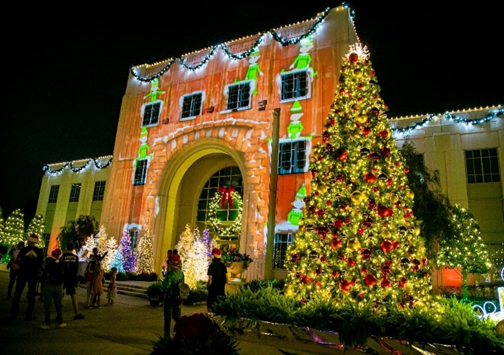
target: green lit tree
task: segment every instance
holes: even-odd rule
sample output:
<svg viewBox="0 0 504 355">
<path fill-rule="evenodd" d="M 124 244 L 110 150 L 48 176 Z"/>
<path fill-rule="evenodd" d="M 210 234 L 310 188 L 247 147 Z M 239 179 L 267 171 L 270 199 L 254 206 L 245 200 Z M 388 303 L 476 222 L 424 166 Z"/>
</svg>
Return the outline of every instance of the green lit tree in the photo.
<svg viewBox="0 0 504 355">
<path fill-rule="evenodd" d="M 0 244 L 10 248 L 15 245 L 20 241 L 22 241 L 25 239 L 24 220 L 24 215 L 21 209 L 15 209 L 7 219 L 4 224 L 3 230 L 1 236 Z"/>
<path fill-rule="evenodd" d="M 136 273 L 140 274 L 145 273 L 149 274 L 154 272 L 154 258 L 153 251 L 152 238 L 150 230 L 148 228 L 141 236 L 137 247 L 136 258 Z"/>
<path fill-rule="evenodd" d="M 418 224 L 413 212 L 414 194 L 408 186 L 407 176 L 409 169 L 394 140 L 386 115 L 387 107 L 379 96 L 380 88 L 366 49 L 359 44 L 351 47 L 350 53 L 343 59 L 340 80 L 325 126 L 321 141 L 316 144 L 309 168 L 311 173 L 311 193 L 306 199 L 306 215 L 300 220 L 299 230 L 288 250 L 286 288 L 285 293 L 303 302 L 319 299 L 336 301 L 341 305 L 350 302 L 359 305 L 374 304 L 376 308 L 391 306 L 399 309 L 425 306 L 430 299 L 431 281 L 425 249 Z"/>
<path fill-rule="evenodd" d="M 455 233 L 453 238 L 442 240 L 440 249 L 438 253 L 437 262 L 438 267 L 461 268 L 462 278 L 463 300 L 468 300 L 467 274 L 472 273 L 487 273 L 490 269 L 491 265 L 487 249 L 482 239 L 479 225 L 470 211 L 459 205 L 454 205 L 451 223 Z"/>
<path fill-rule="evenodd" d="M 32 234 L 32 233 L 36 234 L 40 237 L 40 241 L 37 246 L 42 249 L 46 248 L 45 247 L 45 241 L 43 237 L 43 236 L 45 229 L 45 223 L 44 218 L 43 216 L 39 214 L 34 217 L 30 222 L 27 229 L 26 234 L 28 236 Z"/>
<path fill-rule="evenodd" d="M 75 220 L 68 221 L 66 225 L 61 228 L 57 240 L 60 246 L 65 247 L 68 242 L 73 242 L 77 250 L 81 248 L 89 236 L 94 236 L 98 231 L 98 223 L 94 217 L 94 216 L 85 215 L 81 215 Z"/>
</svg>

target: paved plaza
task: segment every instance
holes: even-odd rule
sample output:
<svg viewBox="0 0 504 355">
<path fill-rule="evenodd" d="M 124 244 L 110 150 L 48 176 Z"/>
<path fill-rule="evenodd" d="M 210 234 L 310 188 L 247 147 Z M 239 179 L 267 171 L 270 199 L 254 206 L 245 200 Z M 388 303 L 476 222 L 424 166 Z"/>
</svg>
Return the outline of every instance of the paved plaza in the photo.
<svg viewBox="0 0 504 355">
<path fill-rule="evenodd" d="M 66 295 L 63 300 L 63 315 L 68 327 L 59 329 L 55 320 L 48 331 L 38 327 L 43 324 L 44 318 L 43 303 L 38 301 L 35 306 L 35 315 L 37 319 L 33 321 L 25 321 L 24 316 L 27 304 L 25 293 L 21 300 L 19 318 L 14 321 L 10 321 L 11 300 L 7 299 L 8 272 L 0 269 L 0 353 L 8 355 L 34 355 L 57 354 L 68 355 L 76 354 L 83 355 L 90 354 L 94 355 L 103 354 L 111 355 L 148 354 L 152 351 L 152 342 L 157 340 L 163 329 L 163 318 L 162 307 L 151 307 L 147 299 L 119 294 L 113 307 L 103 307 L 99 309 L 85 309 L 86 290 L 82 288 L 77 289 L 80 309 L 86 318 L 82 320 L 73 320 L 73 312 L 70 297 Z M 312 352 L 299 349 L 293 342 L 283 342 L 278 339 L 270 339 L 249 337 L 249 341 L 240 340 L 240 355 L 301 354 L 334 354 L 343 352 L 333 349 L 329 349 L 319 346 L 320 351 Z M 195 313 L 206 313 L 206 305 L 182 306 L 182 315 L 187 315 Z M 57 316 L 53 307 L 52 318 Z"/>
</svg>

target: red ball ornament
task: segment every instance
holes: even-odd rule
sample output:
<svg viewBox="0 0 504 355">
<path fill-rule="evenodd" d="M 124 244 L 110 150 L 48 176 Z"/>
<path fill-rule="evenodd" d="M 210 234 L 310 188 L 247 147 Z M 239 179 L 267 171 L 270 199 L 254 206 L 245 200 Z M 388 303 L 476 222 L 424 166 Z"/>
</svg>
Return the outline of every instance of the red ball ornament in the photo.
<svg viewBox="0 0 504 355">
<path fill-rule="evenodd" d="M 332 204 L 332 201 L 328 200 L 327 202 L 326 200 L 326 205 L 329 206 L 333 205 Z"/>
<path fill-rule="evenodd" d="M 351 223 L 351 219 L 348 217 L 346 217 L 344 221 L 344 223 L 348 225 L 349 224 Z"/>
<path fill-rule="evenodd" d="M 342 246 L 342 241 L 338 238 L 336 237 L 331 240 L 331 247 L 333 250 L 337 250 L 338 249 Z"/>
<path fill-rule="evenodd" d="M 393 211 L 389 208 L 385 206 L 381 205 L 379 205 L 377 211 L 379 216 L 382 217 L 389 217 L 393 215 Z"/>
<path fill-rule="evenodd" d="M 376 278 L 375 276 L 371 274 L 367 274 L 364 279 L 366 286 L 370 287 L 375 285 L 376 283 Z"/>
<path fill-rule="evenodd" d="M 369 76 L 371 77 L 374 77 L 375 73 L 374 70 L 372 70 L 369 72 Z"/>
<path fill-rule="evenodd" d="M 384 240 L 381 244 L 380 246 L 382 250 L 384 253 L 388 253 L 392 251 L 394 248 L 393 243 L 387 240 Z"/>
<path fill-rule="evenodd" d="M 373 190 L 373 192 L 376 192 L 374 193 L 379 192 L 379 187 L 374 187 Z"/>
<path fill-rule="evenodd" d="M 352 285 L 351 281 L 347 280 L 342 280 L 339 285 L 339 287 L 341 291 L 346 292 L 350 291 L 350 289 Z"/>
<path fill-rule="evenodd" d="M 364 261 L 368 260 L 371 256 L 371 250 L 366 248 L 362 249 L 361 250 L 361 256 L 363 261 Z"/>
<path fill-rule="evenodd" d="M 407 279 L 404 277 L 402 278 L 401 279 L 399 285 L 402 289 L 407 282 Z"/>
<path fill-rule="evenodd" d="M 383 288 L 387 288 L 391 286 L 391 285 L 390 281 L 385 278 L 384 278 L 381 283 L 381 287 Z"/>
<path fill-rule="evenodd" d="M 330 122 L 332 126 L 335 126 L 336 122 L 334 119 L 330 119 Z"/>
<path fill-rule="evenodd" d="M 398 249 L 400 246 L 399 242 L 396 240 L 395 240 L 392 242 L 394 249 Z"/>
<path fill-rule="evenodd" d="M 388 132 L 387 130 L 383 130 L 379 133 L 380 135 L 380 137 L 385 138 L 388 136 Z"/>
<path fill-rule="evenodd" d="M 317 214 L 319 217 L 323 217 L 325 214 L 325 210 L 321 209 L 320 208 L 317 212 Z"/>
<path fill-rule="evenodd" d="M 342 254 L 338 256 L 338 258 L 340 261 L 344 261 L 345 260 L 345 256 Z"/>
<path fill-rule="evenodd" d="M 336 158 L 341 161 L 345 162 L 347 159 L 347 152 L 345 150 L 341 149 L 336 152 Z"/>
<path fill-rule="evenodd" d="M 343 221 L 340 219 L 336 220 L 334 223 L 334 227 L 338 229 L 341 229 L 343 225 Z"/>
<path fill-rule="evenodd" d="M 364 136 L 366 136 L 370 134 L 371 133 L 371 129 L 369 127 L 365 127 L 367 128 L 364 128 L 363 133 Z"/>
<path fill-rule="evenodd" d="M 335 278 L 339 276 L 339 272 L 337 271 L 333 271 L 332 273 L 332 277 Z"/>
<path fill-rule="evenodd" d="M 384 157 L 389 157 L 390 155 L 390 149 L 385 147 L 381 149 L 381 155 Z"/>
<path fill-rule="evenodd" d="M 376 203 L 372 200 L 371 199 L 368 203 L 368 208 L 372 210 L 374 210 L 376 207 Z"/>
<path fill-rule="evenodd" d="M 361 273 L 366 274 L 367 274 L 367 270 L 368 271 L 366 267 L 364 267 L 361 269 Z"/>
<path fill-rule="evenodd" d="M 345 91 L 344 87 L 343 89 L 342 87 L 339 92 L 340 95 L 344 95 Z"/>
<path fill-rule="evenodd" d="M 409 173 L 410 169 L 407 167 L 405 167 L 404 170 L 405 173 Z"/>
<path fill-rule="evenodd" d="M 347 261 L 347 265 L 351 267 L 354 267 L 356 265 L 356 261 L 354 259 L 350 258 L 348 258 Z"/>
<path fill-rule="evenodd" d="M 315 271 L 316 275 L 321 275 L 322 273 L 322 272 L 321 268 L 317 268 Z"/>
<path fill-rule="evenodd" d="M 379 114 L 379 109 L 375 107 L 374 106 L 371 110 L 371 112 L 374 116 L 378 116 Z"/>
<path fill-rule="evenodd" d="M 372 172 L 368 172 L 368 173 L 364 175 L 364 180 L 368 183 L 373 183 L 375 182 L 377 178 L 376 177 Z"/>
<path fill-rule="evenodd" d="M 345 179 L 345 175 L 343 174 L 338 174 L 336 177 L 336 182 L 340 183 L 344 182 Z"/>
<path fill-rule="evenodd" d="M 353 63 L 357 62 L 359 57 L 357 53 L 351 53 L 349 56 L 349 60 L 352 64 Z"/>
</svg>

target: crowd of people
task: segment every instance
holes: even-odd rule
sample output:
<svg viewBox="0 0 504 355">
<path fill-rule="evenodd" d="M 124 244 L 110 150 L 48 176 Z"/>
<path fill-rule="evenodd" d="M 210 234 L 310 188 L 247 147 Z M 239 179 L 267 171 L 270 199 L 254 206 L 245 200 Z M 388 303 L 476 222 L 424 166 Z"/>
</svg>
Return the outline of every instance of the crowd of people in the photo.
<svg viewBox="0 0 504 355">
<path fill-rule="evenodd" d="M 74 242 L 67 243 L 65 254 L 58 248 L 51 251 L 50 256 L 45 258 L 41 249 L 37 246 L 40 237 L 34 233 L 27 237 L 27 247 L 21 241 L 9 252 L 10 260 L 7 266 L 9 273 L 8 298 L 12 300 L 11 319 L 16 320 L 19 314 L 20 300 L 27 285 L 27 295 L 28 305 L 25 312 L 25 321 L 35 320 L 34 311 L 36 300 L 36 294 L 40 295 L 39 300 L 44 302 L 44 322 L 41 329 L 51 329 L 51 311 L 53 303 L 57 315 L 53 320 L 57 322 L 59 329 L 67 326 L 63 318 L 62 309 L 62 300 L 65 294 L 70 296 L 74 313 L 74 320 L 86 319 L 80 311 L 76 291 L 78 280 L 79 258 L 76 252 Z M 93 307 L 100 308 L 101 296 L 103 294 L 105 281 L 102 261 L 107 254 L 101 255 L 98 248 L 94 248 L 92 255 L 86 256 L 87 262 L 86 272 L 87 288 L 87 308 Z M 107 306 L 112 306 L 117 292 L 116 275 L 118 270 L 113 267 L 110 281 L 107 290 Z"/>
<path fill-rule="evenodd" d="M 8 298 L 12 299 L 11 320 L 17 319 L 19 312 L 19 306 L 22 293 L 28 284 L 27 296 L 28 304 L 25 314 L 25 321 L 35 320 L 34 311 L 37 292 L 42 296 L 38 299 L 44 302 L 44 323 L 40 328 L 45 329 L 51 329 L 51 311 L 53 303 L 57 315 L 53 320 L 57 322 L 59 328 L 63 328 L 67 326 L 63 318 L 62 309 L 62 300 L 65 294 L 70 296 L 74 313 L 73 320 L 80 320 L 86 318 L 80 313 L 76 290 L 78 280 L 79 258 L 75 250 L 75 245 L 71 242 L 67 244 L 65 254 L 58 248 L 52 250 L 50 256 L 44 259 L 43 251 L 37 246 L 40 237 L 34 233 L 27 237 L 27 247 L 21 241 L 9 252 L 10 260 L 8 266 L 10 279 L 8 287 Z M 184 283 L 181 261 L 178 250 L 168 250 L 162 267 L 164 296 L 163 305 L 165 336 L 171 337 L 172 321 L 177 322 L 181 316 L 181 306 L 183 302 L 180 295 L 180 285 Z M 85 273 L 87 295 L 85 308 L 101 308 L 101 298 L 104 291 L 105 280 L 102 262 L 107 253 L 100 254 L 98 248 L 94 247 L 91 255 L 87 256 L 88 261 Z M 212 312 L 214 304 L 226 296 L 225 288 L 227 281 L 227 268 L 221 260 L 221 251 L 215 247 L 211 252 L 212 260 L 207 270 L 208 284 L 207 312 Z M 117 291 L 117 284 L 116 280 L 117 268 L 113 267 L 111 271 L 111 275 L 107 289 L 107 302 L 105 306 L 113 306 Z"/>
</svg>

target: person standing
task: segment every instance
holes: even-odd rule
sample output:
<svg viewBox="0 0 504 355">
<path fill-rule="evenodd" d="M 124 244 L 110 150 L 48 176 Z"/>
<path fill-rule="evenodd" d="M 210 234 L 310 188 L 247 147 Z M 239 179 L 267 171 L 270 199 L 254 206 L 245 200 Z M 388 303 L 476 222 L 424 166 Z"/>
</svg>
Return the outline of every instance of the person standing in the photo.
<svg viewBox="0 0 504 355">
<path fill-rule="evenodd" d="M 172 254 L 172 250 L 168 250 L 167 252 L 166 259 L 163 261 L 162 266 L 162 272 L 163 278 L 165 275 L 167 270 L 168 264 L 169 259 Z"/>
<path fill-rule="evenodd" d="M 167 271 L 163 281 L 164 298 L 163 302 L 164 320 L 164 333 L 166 337 L 171 337 L 171 322 L 172 318 L 176 322 L 181 318 L 181 305 L 179 283 L 184 281 L 184 275 L 181 269 L 180 257 L 178 255 L 172 254 L 168 262 Z"/>
<path fill-rule="evenodd" d="M 114 300 L 118 290 L 117 288 L 116 277 L 118 271 L 117 267 L 112 267 L 111 272 L 111 274 L 107 290 L 107 295 L 108 301 L 106 305 L 104 306 L 113 306 Z"/>
<path fill-rule="evenodd" d="M 28 245 L 20 250 L 15 262 L 19 264 L 19 273 L 16 285 L 11 311 L 11 320 L 15 320 L 18 316 L 20 299 L 26 285 L 28 282 L 28 293 L 27 297 L 28 301 L 28 306 L 26 310 L 25 319 L 26 321 L 35 320 L 33 313 L 35 304 L 36 286 L 39 275 L 39 271 L 43 263 L 43 254 L 41 249 L 36 246 L 39 241 L 39 236 L 35 234 L 31 234 L 28 238 Z"/>
<path fill-rule="evenodd" d="M 43 271 L 43 282 L 45 323 L 40 327 L 43 329 L 50 329 L 51 315 L 51 308 L 53 301 L 57 315 L 58 327 L 63 328 L 67 326 L 63 321 L 62 308 L 63 288 L 63 284 L 68 273 L 68 265 L 61 260 L 62 251 L 58 248 L 51 251 L 51 257 L 46 259 Z"/>
<path fill-rule="evenodd" d="M 79 312 L 79 307 L 76 292 L 77 279 L 78 263 L 78 257 L 75 253 L 74 248 L 74 244 L 70 241 L 66 246 L 66 252 L 62 256 L 62 260 L 66 265 L 67 272 L 65 276 L 64 285 L 65 290 L 67 295 L 70 295 L 74 312 L 74 320 L 84 319 L 85 318 L 83 314 Z"/>
<path fill-rule="evenodd" d="M 9 253 L 10 259 L 9 263 L 7 265 L 7 269 L 10 269 L 10 275 L 9 273 L 10 280 L 8 286 L 8 299 L 12 299 L 12 290 L 15 282 L 18 277 L 19 273 L 19 265 L 15 262 L 19 253 L 22 248 L 24 248 L 24 243 L 25 242 L 21 241 L 14 247 L 13 247 Z"/>
<path fill-rule="evenodd" d="M 93 306 L 96 308 L 101 308 L 100 298 L 103 293 L 103 285 L 104 271 L 102 267 L 102 263 L 101 260 L 96 262 L 93 273 L 91 289 L 91 293 L 93 301 Z"/>
<path fill-rule="evenodd" d="M 212 256 L 213 258 L 211 263 L 209 266 L 207 274 L 209 278 L 208 283 L 207 311 L 211 313 L 213 305 L 217 302 L 219 298 L 225 297 L 225 286 L 227 282 L 227 269 L 225 265 L 221 260 L 221 251 L 217 248 L 212 249 Z"/>
</svg>

